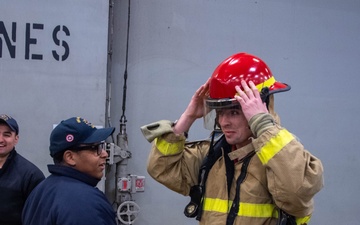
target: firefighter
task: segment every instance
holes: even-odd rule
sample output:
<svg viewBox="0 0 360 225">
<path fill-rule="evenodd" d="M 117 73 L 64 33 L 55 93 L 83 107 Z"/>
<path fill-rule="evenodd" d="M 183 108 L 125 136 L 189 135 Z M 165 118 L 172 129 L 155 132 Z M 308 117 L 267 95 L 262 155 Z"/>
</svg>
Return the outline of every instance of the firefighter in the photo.
<svg viewBox="0 0 360 225">
<path fill-rule="evenodd" d="M 201 225 L 243 225 L 308 224 L 314 209 L 313 196 L 320 191 L 323 186 L 323 169 L 321 161 L 306 150 L 297 138 L 285 128 L 280 125 L 280 120 L 274 109 L 274 93 L 289 91 L 291 86 L 275 80 L 269 68 L 264 61 L 253 55 L 246 53 L 238 53 L 229 57 L 220 63 L 206 83 L 195 92 L 188 106 L 178 120 L 174 122 L 163 120 L 141 127 L 142 132 L 148 141 L 153 143 L 149 157 L 147 169 L 149 174 L 156 180 L 170 189 L 183 195 L 191 197 L 191 201 L 183 213 L 189 217 L 196 217 Z M 213 129 L 213 136 L 208 140 L 186 142 L 186 135 L 194 121 L 203 117 L 205 127 Z M 218 129 L 222 135 L 215 135 Z"/>
</svg>

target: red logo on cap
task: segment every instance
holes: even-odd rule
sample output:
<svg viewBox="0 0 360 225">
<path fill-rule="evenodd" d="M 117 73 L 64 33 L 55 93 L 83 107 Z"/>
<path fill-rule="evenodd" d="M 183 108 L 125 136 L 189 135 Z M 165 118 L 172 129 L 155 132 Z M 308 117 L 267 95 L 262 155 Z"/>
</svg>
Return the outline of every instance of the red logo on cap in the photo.
<svg viewBox="0 0 360 225">
<path fill-rule="evenodd" d="M 74 136 L 72 134 L 68 134 L 66 137 L 66 141 L 68 142 L 72 142 L 74 140 Z"/>
</svg>

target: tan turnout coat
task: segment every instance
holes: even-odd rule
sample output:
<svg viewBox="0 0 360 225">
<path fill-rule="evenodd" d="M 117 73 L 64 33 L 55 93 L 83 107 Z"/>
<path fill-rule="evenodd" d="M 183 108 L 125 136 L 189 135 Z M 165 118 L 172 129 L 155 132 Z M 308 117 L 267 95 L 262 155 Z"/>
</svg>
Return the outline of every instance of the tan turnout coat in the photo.
<svg viewBox="0 0 360 225">
<path fill-rule="evenodd" d="M 257 152 L 251 159 L 244 182 L 240 185 L 240 205 L 234 225 L 276 225 L 279 208 L 296 217 L 297 224 L 308 224 L 314 208 L 313 196 L 323 187 L 323 168 L 320 160 L 308 152 L 298 140 L 285 129 L 278 125 L 274 125 L 252 141 L 249 145 L 231 152 L 229 156 L 231 160 L 235 160 L 235 172 L 230 193 L 229 195 L 227 189 L 225 160 L 221 156 L 215 163 L 209 173 L 206 184 L 206 189 L 203 212 L 199 225 L 225 225 L 229 208 L 235 195 L 236 187 L 236 180 L 240 174 L 242 164 L 241 159 L 248 153 L 252 151 Z M 154 135 L 153 143 L 151 152 L 149 156 L 147 171 L 156 180 L 170 189 L 185 196 L 189 195 L 190 188 L 198 183 L 198 175 L 201 164 L 209 149 L 209 140 L 190 142 L 185 142 L 185 137 L 171 132 L 169 121 L 160 121 L 156 123 L 155 129 L 147 130 L 148 135 Z"/>
</svg>

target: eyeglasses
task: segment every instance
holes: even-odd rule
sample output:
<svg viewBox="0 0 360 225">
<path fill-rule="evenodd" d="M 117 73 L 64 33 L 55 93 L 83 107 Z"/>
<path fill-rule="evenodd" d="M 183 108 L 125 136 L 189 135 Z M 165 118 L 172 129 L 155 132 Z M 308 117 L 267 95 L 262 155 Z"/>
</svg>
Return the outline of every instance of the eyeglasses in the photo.
<svg viewBox="0 0 360 225">
<path fill-rule="evenodd" d="M 70 149 L 70 150 L 75 151 L 81 151 L 85 150 L 96 151 L 97 155 L 100 156 L 102 152 L 105 147 L 106 142 L 101 142 L 101 143 L 90 145 L 76 146 Z"/>
</svg>

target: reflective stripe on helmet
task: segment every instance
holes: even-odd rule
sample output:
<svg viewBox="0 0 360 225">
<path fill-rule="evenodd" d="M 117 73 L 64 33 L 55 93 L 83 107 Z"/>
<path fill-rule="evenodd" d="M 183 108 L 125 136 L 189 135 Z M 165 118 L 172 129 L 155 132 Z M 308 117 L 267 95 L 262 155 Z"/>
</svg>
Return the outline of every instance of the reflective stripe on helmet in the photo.
<svg viewBox="0 0 360 225">
<path fill-rule="evenodd" d="M 264 81 L 264 82 L 257 85 L 256 86 L 259 92 L 261 92 L 261 91 L 264 87 L 268 87 L 270 90 L 271 88 L 274 84 L 276 81 L 274 77 L 273 76 L 271 77 L 267 80 Z"/>
</svg>

